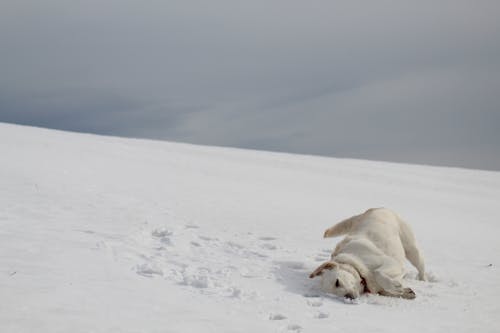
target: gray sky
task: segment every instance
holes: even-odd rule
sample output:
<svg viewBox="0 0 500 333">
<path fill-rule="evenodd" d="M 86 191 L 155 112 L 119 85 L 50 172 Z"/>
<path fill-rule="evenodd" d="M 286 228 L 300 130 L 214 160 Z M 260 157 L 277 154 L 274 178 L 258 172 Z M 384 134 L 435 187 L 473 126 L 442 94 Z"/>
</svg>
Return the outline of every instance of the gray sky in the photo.
<svg viewBox="0 0 500 333">
<path fill-rule="evenodd" d="M 0 121 L 95 133 L 171 140 L 195 143 L 358 158 L 500 170 L 500 1 L 389 1 L 199 0 L 85 0 L 2 0 L 0 4 Z"/>
</svg>

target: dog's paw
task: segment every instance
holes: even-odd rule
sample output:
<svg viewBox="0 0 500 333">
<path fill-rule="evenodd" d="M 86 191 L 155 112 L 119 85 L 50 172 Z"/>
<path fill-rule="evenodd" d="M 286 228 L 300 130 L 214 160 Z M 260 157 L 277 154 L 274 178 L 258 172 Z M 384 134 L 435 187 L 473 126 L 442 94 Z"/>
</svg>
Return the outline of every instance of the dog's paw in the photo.
<svg viewBox="0 0 500 333">
<path fill-rule="evenodd" d="M 401 297 L 405 299 L 415 299 L 416 297 L 416 295 L 414 291 L 410 288 L 404 288 Z"/>
</svg>

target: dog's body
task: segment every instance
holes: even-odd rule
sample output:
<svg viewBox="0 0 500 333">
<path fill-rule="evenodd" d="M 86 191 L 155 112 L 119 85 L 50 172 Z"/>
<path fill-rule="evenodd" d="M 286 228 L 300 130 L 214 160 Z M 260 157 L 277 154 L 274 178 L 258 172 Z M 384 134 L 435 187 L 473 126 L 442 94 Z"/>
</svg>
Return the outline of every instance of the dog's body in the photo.
<svg viewBox="0 0 500 333">
<path fill-rule="evenodd" d="M 349 298 L 356 298 L 361 294 L 365 292 L 377 293 L 388 296 L 401 297 L 409 299 L 415 298 L 414 292 L 409 288 L 403 288 L 402 279 L 405 273 L 405 257 L 418 269 L 418 276 L 421 281 L 426 279 L 423 259 L 417 247 L 413 233 L 409 226 L 396 214 L 389 209 L 381 208 L 367 210 L 364 214 L 354 216 L 335 225 L 325 231 L 324 238 L 347 235 L 336 247 L 329 261 L 318 267 L 310 276 L 312 278 L 321 275 L 323 289 L 336 295 Z"/>
</svg>

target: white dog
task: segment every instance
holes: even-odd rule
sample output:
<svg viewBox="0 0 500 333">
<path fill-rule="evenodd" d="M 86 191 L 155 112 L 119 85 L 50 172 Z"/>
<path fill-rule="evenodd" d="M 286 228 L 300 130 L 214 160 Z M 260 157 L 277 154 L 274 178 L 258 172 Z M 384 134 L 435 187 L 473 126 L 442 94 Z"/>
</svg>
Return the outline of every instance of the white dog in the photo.
<svg viewBox="0 0 500 333">
<path fill-rule="evenodd" d="M 402 279 L 405 273 L 405 257 L 418 269 L 418 277 L 421 281 L 426 279 L 423 259 L 417 247 L 412 230 L 401 218 L 389 209 L 381 208 L 367 210 L 364 214 L 354 216 L 341 222 L 326 230 L 324 234 L 325 238 L 338 236 L 346 234 L 345 238 L 337 245 L 329 261 L 319 266 L 315 271 L 310 274 L 310 279 L 320 275 L 322 289 L 335 295 L 352 299 L 365 292 L 409 299 L 415 298 L 415 293 L 409 288 L 402 287 Z"/>
</svg>

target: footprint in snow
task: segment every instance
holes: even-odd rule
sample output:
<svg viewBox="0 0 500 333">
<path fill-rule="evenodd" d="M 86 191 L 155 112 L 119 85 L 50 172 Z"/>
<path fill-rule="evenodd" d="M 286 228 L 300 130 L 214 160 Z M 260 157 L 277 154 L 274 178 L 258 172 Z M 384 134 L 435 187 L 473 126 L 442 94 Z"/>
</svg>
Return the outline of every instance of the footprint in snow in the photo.
<svg viewBox="0 0 500 333">
<path fill-rule="evenodd" d="M 165 228 L 160 228 L 153 230 L 151 233 L 152 237 L 156 238 L 162 243 L 165 245 L 172 245 L 172 242 L 171 237 L 173 234 L 173 232 L 172 231 Z"/>
<path fill-rule="evenodd" d="M 216 240 L 216 239 L 206 236 L 202 235 L 198 235 L 198 238 L 205 241 L 212 241 Z"/>
<path fill-rule="evenodd" d="M 243 249 L 244 247 L 244 246 L 238 243 L 231 241 L 227 241 L 229 242 L 224 243 L 231 248 L 238 249 Z"/>
<path fill-rule="evenodd" d="M 287 262 L 286 265 L 289 268 L 295 270 L 301 270 L 305 269 L 305 264 L 303 262 L 293 261 L 289 261 L 291 262 Z"/>
<path fill-rule="evenodd" d="M 252 256 L 263 259 L 266 258 L 270 257 L 269 256 L 265 254 L 255 251 L 249 251 L 248 253 Z"/>
<path fill-rule="evenodd" d="M 135 269 L 136 269 L 136 273 L 142 276 L 148 277 L 152 277 L 155 275 L 157 275 L 162 276 L 163 274 L 162 270 L 149 264 L 144 264 L 140 265 L 137 265 Z"/>
<path fill-rule="evenodd" d="M 152 233 L 151 232 L 152 236 L 156 238 L 160 238 L 167 237 L 173 235 L 173 233 L 172 231 L 165 228 L 160 228 L 153 230 Z"/>
<path fill-rule="evenodd" d="M 314 315 L 314 318 L 319 319 L 324 319 L 329 317 L 329 313 L 325 312 L 319 312 Z"/>
<path fill-rule="evenodd" d="M 441 279 L 438 277 L 432 272 L 427 272 L 427 278 L 428 282 L 434 283 L 439 282 L 441 282 Z"/>
<path fill-rule="evenodd" d="M 94 234 L 97 232 L 90 230 L 77 230 L 83 233 L 90 234 Z"/>
<path fill-rule="evenodd" d="M 273 241 L 277 239 L 274 237 L 269 236 L 265 236 L 263 237 L 259 237 L 259 240 L 266 241 Z"/>
<path fill-rule="evenodd" d="M 276 313 L 278 314 L 270 314 L 269 316 L 269 320 L 283 320 L 288 318 L 282 314 Z"/>
<path fill-rule="evenodd" d="M 260 247 L 264 249 L 271 250 L 276 250 L 277 248 L 277 246 L 273 244 L 267 243 L 265 243 L 260 246 Z"/>
<path fill-rule="evenodd" d="M 302 331 L 302 327 L 300 325 L 296 324 L 291 324 L 287 326 L 287 328 L 289 331 L 300 332 Z"/>
<path fill-rule="evenodd" d="M 314 307 L 319 307 L 323 305 L 323 301 L 321 300 L 308 300 L 307 303 L 309 306 Z"/>
</svg>

